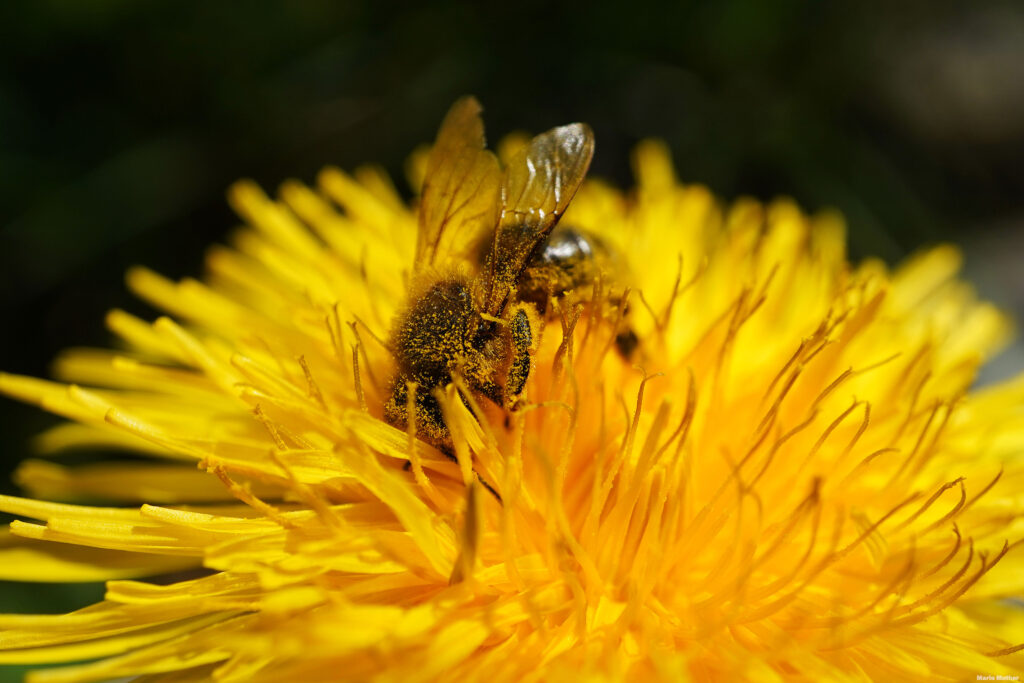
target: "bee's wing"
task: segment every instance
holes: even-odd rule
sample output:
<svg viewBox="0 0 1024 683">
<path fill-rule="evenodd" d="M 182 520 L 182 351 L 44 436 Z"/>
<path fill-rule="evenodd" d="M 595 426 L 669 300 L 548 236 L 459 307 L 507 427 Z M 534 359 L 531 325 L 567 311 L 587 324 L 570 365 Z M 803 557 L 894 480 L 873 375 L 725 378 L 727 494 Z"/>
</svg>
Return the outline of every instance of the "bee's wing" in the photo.
<svg viewBox="0 0 1024 683">
<path fill-rule="evenodd" d="M 414 268 L 418 270 L 435 264 L 439 254 L 448 253 L 441 244 L 466 243 L 473 236 L 495 229 L 500 213 L 501 175 L 497 158 L 485 148 L 484 129 L 480 114 L 482 108 L 474 97 L 463 97 L 452 106 L 441 125 L 437 138 L 428 158 L 420 205 L 416 256 Z"/>
<path fill-rule="evenodd" d="M 552 230 L 578 189 L 588 169 L 594 151 L 594 135 L 587 124 L 576 123 L 552 129 L 536 137 L 510 161 L 506 169 L 502 190 L 502 214 L 486 268 L 488 280 L 484 310 L 492 314 L 498 314 L 510 290 L 514 286 L 536 247 Z"/>
</svg>

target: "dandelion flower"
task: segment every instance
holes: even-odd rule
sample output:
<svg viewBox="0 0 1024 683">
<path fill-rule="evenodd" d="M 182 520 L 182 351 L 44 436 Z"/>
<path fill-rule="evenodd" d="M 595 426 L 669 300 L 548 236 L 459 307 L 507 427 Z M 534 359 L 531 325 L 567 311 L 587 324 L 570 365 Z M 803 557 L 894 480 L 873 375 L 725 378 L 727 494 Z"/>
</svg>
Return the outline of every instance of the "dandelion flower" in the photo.
<svg viewBox="0 0 1024 683">
<path fill-rule="evenodd" d="M 73 467 L 54 459 L 28 459 L 15 475 L 29 497 L 0 497 L 0 509 L 18 516 L 0 546 L 0 579 L 45 582 L 107 580 L 104 601 L 67 615 L 0 615 L 0 663 L 67 664 L 30 674 L 37 683 L 88 681 L 138 675 L 140 681 L 473 680 L 959 680 L 1024 670 L 1024 611 L 1007 599 L 1024 594 L 1024 377 L 984 389 L 971 389 L 976 370 L 1008 338 L 1009 322 L 956 277 L 960 256 L 952 246 L 932 248 L 892 271 L 879 261 L 847 262 L 842 220 L 831 213 L 808 218 L 791 201 L 719 203 L 705 187 L 678 183 L 664 147 L 649 141 L 635 150 L 636 189 L 625 194 L 594 179 L 584 183 L 562 221 L 599 235 L 625 262 L 623 286 L 630 286 L 628 321 L 639 342 L 631 361 L 614 348 L 615 324 L 599 305 L 566 306 L 545 321 L 522 405 L 511 411 L 445 396 L 456 460 L 381 419 L 394 363 L 385 340 L 404 305 L 417 233 L 416 214 L 377 168 L 322 171 L 314 188 L 287 181 L 274 200 L 249 181 L 233 187 L 229 200 L 245 222 L 226 247 L 211 248 L 204 279 L 173 282 L 141 267 L 127 274 L 129 288 L 168 315 L 150 322 L 116 310 L 106 318 L 119 350 L 70 350 L 55 363 L 56 382 L 3 374 L 0 391 L 69 418 L 37 441 L 45 456 L 82 446 L 131 450 L 139 458 Z M 186 571 L 189 578 L 155 583 L 144 579 Z"/>
</svg>

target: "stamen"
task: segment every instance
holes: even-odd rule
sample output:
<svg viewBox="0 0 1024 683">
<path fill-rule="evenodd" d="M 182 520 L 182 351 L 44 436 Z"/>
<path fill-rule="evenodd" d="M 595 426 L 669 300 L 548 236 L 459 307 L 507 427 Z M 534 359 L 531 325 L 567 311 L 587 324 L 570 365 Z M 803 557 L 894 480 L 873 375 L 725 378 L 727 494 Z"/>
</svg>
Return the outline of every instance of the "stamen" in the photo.
<svg viewBox="0 0 1024 683">
<path fill-rule="evenodd" d="M 920 498 L 921 494 L 918 492 L 912 494 L 892 508 L 879 519 L 862 532 L 858 537 L 842 549 L 834 553 L 833 557 L 829 558 L 829 564 L 833 563 L 847 556 L 857 547 L 866 540 L 874 535 L 881 526 L 903 508 Z"/>
<path fill-rule="evenodd" d="M 953 527 L 953 532 L 955 536 L 955 540 L 950 551 L 943 559 L 930 569 L 922 574 L 921 579 L 926 578 L 936 573 L 945 567 L 958 553 L 962 543 L 962 537 L 958 527 L 954 522 Z M 960 483 L 962 493 L 964 491 L 963 482 Z"/>
<path fill-rule="evenodd" d="M 354 322 L 350 324 L 355 332 L 355 325 L 362 326 L 376 343 L 384 350 L 390 352 L 391 348 L 381 337 L 374 333 L 372 329 L 361 320 L 358 315 L 353 315 Z"/>
<path fill-rule="evenodd" d="M 589 347 L 588 343 L 591 336 L 592 331 L 602 319 L 603 307 L 605 303 L 604 294 L 605 275 L 603 271 L 599 271 L 594 287 L 591 304 L 588 311 L 586 327 L 580 345 L 580 352 L 584 354 Z"/>
<path fill-rule="evenodd" d="M 206 459 L 199 462 L 199 468 L 212 473 L 220 480 L 235 498 L 256 510 L 285 529 L 296 529 L 297 525 L 286 518 L 274 507 L 258 498 L 250 489 L 248 484 L 239 484 L 231 479 L 222 465 L 212 464 Z"/>
<path fill-rule="evenodd" d="M 910 553 L 904 565 L 893 577 L 890 581 L 877 590 L 874 597 L 857 610 L 848 614 L 827 617 L 808 621 L 803 625 L 811 627 L 829 627 L 834 628 L 841 625 L 849 624 L 865 616 L 878 616 L 874 609 L 887 598 L 895 598 L 895 606 L 899 605 L 901 599 L 907 588 L 914 580 L 916 565 L 913 553 Z M 891 616 L 893 605 L 889 605 L 882 622 L 888 622 Z"/>
<path fill-rule="evenodd" d="M 1004 470 L 1001 468 L 997 475 L 977 494 L 966 503 L 961 509 L 957 511 L 957 515 L 961 514 L 967 510 L 972 506 L 993 488 L 1003 476 Z"/>
<path fill-rule="evenodd" d="M 968 539 L 968 551 L 966 559 L 962 565 L 948 580 L 932 591 L 912 603 L 900 607 L 896 612 L 900 614 L 905 614 L 910 613 L 917 608 L 931 602 L 936 599 L 961 579 L 966 573 L 973 561 L 974 553 L 974 548 L 973 539 Z"/>
<path fill-rule="evenodd" d="M 751 292 L 745 286 L 736 297 L 733 303 L 725 313 L 727 324 L 724 337 L 719 346 L 714 369 L 715 393 L 720 392 L 720 380 L 725 370 L 725 366 L 728 354 L 731 349 L 739 329 L 742 325 L 745 304 Z"/>
<path fill-rule="evenodd" d="M 660 330 L 667 330 L 671 317 L 674 306 L 682 293 L 680 290 L 683 268 L 683 255 L 681 252 L 677 254 L 677 272 L 673 284 L 672 290 L 665 307 L 664 314 L 659 326 Z M 699 266 L 694 275 L 683 290 L 684 291 L 694 284 L 702 272 L 702 270 Z M 706 265 L 706 259 L 701 263 Z"/>
<path fill-rule="evenodd" d="M 942 405 L 937 401 L 930 411 L 924 425 L 920 431 L 913 447 L 902 461 L 889 481 L 890 486 L 900 479 L 918 453 L 932 424 Z"/>
<path fill-rule="evenodd" d="M 351 345 L 352 360 L 353 372 L 354 388 L 360 408 L 364 413 L 368 413 L 368 407 L 362 385 L 361 380 L 359 362 L 359 357 L 360 343 Z"/>
<path fill-rule="evenodd" d="M 767 388 L 763 395 L 766 400 L 772 393 L 777 384 L 791 367 L 801 358 L 804 351 L 810 344 L 812 338 L 803 338 L 797 348 L 791 356 L 769 383 Z"/>
<path fill-rule="evenodd" d="M 293 469 L 287 464 L 278 452 L 271 450 L 269 454 L 270 460 L 284 471 L 291 483 L 291 488 L 316 514 L 329 528 L 338 529 L 342 526 L 339 518 L 334 513 L 322 495 L 312 487 L 300 481 L 296 476 Z"/>
<path fill-rule="evenodd" d="M 261 406 L 257 403 L 254 407 L 252 412 L 265 428 L 279 449 L 283 451 L 290 450 L 291 447 L 287 445 L 287 441 L 291 441 L 297 448 L 307 450 L 312 450 L 316 447 L 306 439 L 279 423 L 275 423 L 266 416 Z"/>
<path fill-rule="evenodd" d="M 901 439 L 906 429 L 917 414 L 916 407 L 921 395 L 923 388 L 931 376 L 931 371 L 926 371 L 915 387 L 911 397 L 910 403 L 907 409 L 905 419 L 897 430 L 894 439 Z"/>
<path fill-rule="evenodd" d="M 747 570 L 747 574 L 750 575 L 783 547 L 784 542 L 792 536 L 801 520 L 810 513 L 814 513 L 812 540 L 809 545 L 803 561 L 797 562 L 801 566 L 814 548 L 813 540 L 816 536 L 821 513 L 821 505 L 820 492 L 822 483 L 820 478 L 815 478 L 812 482 L 812 489 L 787 517 L 784 526 L 775 536 L 768 548 L 752 560 Z"/>
<path fill-rule="evenodd" d="M 960 499 L 948 513 L 935 522 L 924 529 L 925 534 L 926 533 L 943 526 L 949 521 L 955 518 L 966 505 L 966 488 L 964 482 L 965 478 L 959 478 L 960 495 Z M 956 524 L 954 523 L 954 530 L 956 530 Z"/>
<path fill-rule="evenodd" d="M 324 398 L 319 386 L 315 380 L 309 367 L 304 355 L 300 355 L 297 360 L 301 368 L 306 379 L 309 394 L 320 407 L 326 410 L 327 406 Z"/>
<path fill-rule="evenodd" d="M 871 405 L 869 401 L 864 401 L 864 416 L 860 425 L 848 444 L 841 454 L 840 458 L 844 458 L 851 452 L 867 429 L 870 423 Z"/>
<path fill-rule="evenodd" d="M 637 290 L 637 294 L 642 305 L 649 315 L 654 323 L 655 329 L 660 341 L 664 343 L 664 331 L 661 326 L 660 316 L 655 311 L 652 305 L 647 300 L 642 290 Z"/>
<path fill-rule="evenodd" d="M 817 411 L 812 411 L 804 421 L 785 433 L 781 435 L 776 439 L 764 460 L 760 468 L 750 481 L 749 486 L 754 487 L 768 471 L 771 465 L 774 461 L 776 455 L 786 442 L 806 429 L 813 423 L 817 416 Z"/>
<path fill-rule="evenodd" d="M 802 461 L 804 465 L 815 457 L 828 438 L 837 427 L 860 405 L 865 402 L 854 400 L 851 406 L 842 413 L 828 425 Z"/>
<path fill-rule="evenodd" d="M 331 347 L 336 359 L 341 363 L 345 361 L 345 355 L 343 347 L 341 320 L 339 312 L 339 305 L 336 301 L 331 308 L 331 312 L 324 316 L 324 325 L 328 331 L 331 342 Z"/>
<path fill-rule="evenodd" d="M 621 451 L 621 457 L 627 460 L 631 457 L 633 445 L 642 412 L 643 398 L 647 382 L 656 378 L 664 377 L 664 372 L 659 372 L 648 376 L 646 370 L 638 366 L 633 366 L 643 374 L 643 378 L 639 386 L 637 394 L 635 410 L 626 433 L 623 447 Z"/>
<path fill-rule="evenodd" d="M 633 477 L 634 481 L 638 481 L 646 477 L 649 471 L 657 465 L 656 455 L 661 452 L 656 450 L 657 443 L 665 429 L 665 425 L 668 421 L 671 405 L 668 400 L 662 400 L 648 431 L 636 463 Z"/>
<path fill-rule="evenodd" d="M 904 521 L 894 527 L 895 531 L 905 528 L 911 524 L 917 519 L 946 491 L 960 484 L 962 494 L 964 494 L 964 489 L 963 485 L 964 477 L 960 477 L 952 481 L 943 484 L 920 508 Z M 961 498 L 962 505 L 964 495 Z"/>
<path fill-rule="evenodd" d="M 1002 549 L 991 562 L 988 561 L 985 553 L 980 553 L 981 566 L 977 572 L 969 578 L 955 591 L 944 599 L 938 604 L 923 612 L 916 614 L 910 614 L 893 621 L 892 625 L 897 627 L 920 622 L 929 617 L 933 616 L 949 606 L 964 594 L 1005 557 L 1010 547 L 1005 541 Z"/>
<path fill-rule="evenodd" d="M 689 376 L 689 382 L 687 392 L 687 403 L 679 424 L 668 439 L 656 453 L 654 458 L 655 462 L 659 461 L 664 453 L 676 439 L 680 439 L 674 454 L 677 460 L 680 456 L 680 451 L 685 443 L 695 414 L 697 397 L 695 376 L 692 368 L 687 368 Z"/>
<path fill-rule="evenodd" d="M 886 447 L 877 450 L 871 453 L 860 461 L 850 472 L 846 474 L 840 483 L 836 488 L 839 490 L 845 489 L 849 482 L 861 469 L 866 468 L 876 459 L 883 455 L 900 452 L 900 448 L 890 447 Z"/>
<path fill-rule="evenodd" d="M 552 363 L 552 384 L 557 386 L 560 382 L 563 371 L 567 365 L 571 383 L 575 383 L 575 375 L 572 371 L 571 357 L 573 349 L 575 327 L 580 319 L 583 306 L 579 304 L 574 306 L 568 313 L 562 309 L 561 305 L 558 306 L 559 319 L 562 327 L 562 340 L 554 355 Z"/>
<path fill-rule="evenodd" d="M 358 327 L 360 323 L 357 321 L 348 323 L 350 328 L 356 339 L 356 347 L 362 355 L 363 362 L 366 364 L 366 370 L 371 384 L 378 395 L 384 395 L 381 386 L 376 377 L 366 352 L 365 346 L 362 342 Z M 371 336 L 375 336 L 370 332 Z"/>
<path fill-rule="evenodd" d="M 252 412 L 268 432 L 278 449 L 283 450 L 288 450 L 288 446 L 278 431 L 277 427 L 265 416 L 260 405 L 256 404 L 253 409 Z"/>
</svg>

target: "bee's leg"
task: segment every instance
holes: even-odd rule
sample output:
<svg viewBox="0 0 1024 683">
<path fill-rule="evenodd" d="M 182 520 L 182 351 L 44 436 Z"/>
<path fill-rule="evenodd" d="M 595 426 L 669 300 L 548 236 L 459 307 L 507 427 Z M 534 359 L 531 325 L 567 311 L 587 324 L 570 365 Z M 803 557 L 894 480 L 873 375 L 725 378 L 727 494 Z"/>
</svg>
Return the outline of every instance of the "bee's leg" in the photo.
<svg viewBox="0 0 1024 683">
<path fill-rule="evenodd" d="M 408 389 L 404 380 L 400 377 L 394 380 L 390 395 L 383 408 L 384 418 L 387 423 L 398 428 L 405 428 L 407 423 L 407 403 Z"/>
<path fill-rule="evenodd" d="M 440 407 L 434 398 L 434 404 L 437 408 L 440 428 L 443 430 L 444 438 L 443 442 L 428 439 L 440 450 L 440 452 L 453 462 L 458 463 L 453 444 L 451 434 L 440 416 Z M 503 503 L 501 496 L 493 486 L 474 468 L 473 473 L 478 481 L 493 495 L 499 504 Z M 407 471 L 411 466 L 411 462 L 407 462 Z"/>
<path fill-rule="evenodd" d="M 495 382 L 491 379 L 480 379 L 472 381 L 470 385 L 475 393 L 482 395 L 500 407 L 503 403 L 503 393 L 500 385 Z M 469 406 L 468 401 L 465 405 Z"/>
<path fill-rule="evenodd" d="M 503 505 L 503 500 L 500 495 L 493 486 L 486 481 L 479 473 L 474 470 L 474 473 L 478 481 L 492 494 L 499 504 L 499 505 Z"/>
<path fill-rule="evenodd" d="M 531 360 L 530 355 L 535 348 L 537 333 L 536 324 L 537 316 L 529 314 L 534 311 L 525 304 L 521 304 L 513 309 L 507 325 L 510 348 L 510 362 L 505 383 L 505 407 L 511 407 L 517 397 L 524 391 L 531 367 Z"/>
<path fill-rule="evenodd" d="M 443 419 L 443 414 L 436 398 L 432 395 L 416 392 L 414 400 L 416 435 L 437 448 L 444 455 L 453 462 L 457 462 L 451 435 Z M 400 379 L 394 383 L 392 393 L 384 407 L 384 416 L 386 421 L 393 426 L 403 429 L 408 428 L 408 406 L 409 402 L 408 385 Z M 475 477 L 496 499 L 501 504 L 502 500 L 495 488 L 474 470 Z M 411 461 L 406 461 L 403 465 L 403 471 L 410 471 L 412 467 Z M 500 389 L 497 396 L 500 402 Z"/>
<path fill-rule="evenodd" d="M 432 395 L 420 390 L 415 393 L 413 404 L 416 436 L 436 447 L 448 456 L 453 457 L 451 435 L 444 421 L 440 405 Z M 409 402 L 408 386 L 403 380 L 397 380 L 393 387 L 392 393 L 384 406 L 384 418 L 387 423 L 403 430 L 408 428 L 410 418 L 408 414 Z"/>
</svg>

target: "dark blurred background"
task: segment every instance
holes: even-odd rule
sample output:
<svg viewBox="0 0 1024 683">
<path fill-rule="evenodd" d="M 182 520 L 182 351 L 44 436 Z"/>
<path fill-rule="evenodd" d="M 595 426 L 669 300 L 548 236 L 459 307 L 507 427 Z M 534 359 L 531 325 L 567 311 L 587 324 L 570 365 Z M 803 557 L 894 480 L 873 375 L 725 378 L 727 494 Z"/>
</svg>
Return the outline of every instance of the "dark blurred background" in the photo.
<svg viewBox="0 0 1024 683">
<path fill-rule="evenodd" d="M 423 8 L 391 2 L 268 2 L 17 0 L 0 4 L 0 197 L 0 370 L 44 376 L 53 354 L 67 345 L 104 345 L 103 313 L 115 305 L 150 314 L 123 292 L 122 273 L 131 264 L 144 263 L 173 277 L 200 273 L 202 250 L 236 223 L 224 200 L 224 189 L 237 177 L 253 177 L 270 190 L 288 176 L 311 181 L 320 166 L 381 162 L 398 177 L 408 151 L 432 137 L 447 106 L 459 95 L 473 92 L 484 102 L 491 139 L 516 128 L 537 131 L 572 120 L 588 120 L 596 130 L 598 149 L 592 172 L 628 185 L 628 150 L 642 137 L 666 139 L 683 180 L 704 182 L 722 197 L 791 195 L 810 211 L 835 206 L 848 216 L 852 257 L 879 255 L 892 263 L 922 245 L 950 239 L 967 244 L 968 268 L 986 294 L 1023 313 L 1024 288 L 1016 266 L 1024 247 L 1024 7 L 1020 2 L 723 0 L 654 3 L 439 3 Z M 51 422 L 40 412 L 4 400 L 0 405 L 0 460 L 5 471 L 27 453 L 29 437 Z M 996 377 L 1024 364 L 1012 352 L 989 373 Z"/>
</svg>

